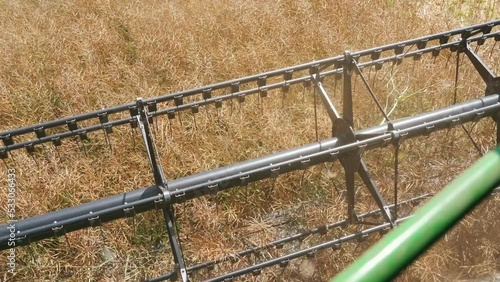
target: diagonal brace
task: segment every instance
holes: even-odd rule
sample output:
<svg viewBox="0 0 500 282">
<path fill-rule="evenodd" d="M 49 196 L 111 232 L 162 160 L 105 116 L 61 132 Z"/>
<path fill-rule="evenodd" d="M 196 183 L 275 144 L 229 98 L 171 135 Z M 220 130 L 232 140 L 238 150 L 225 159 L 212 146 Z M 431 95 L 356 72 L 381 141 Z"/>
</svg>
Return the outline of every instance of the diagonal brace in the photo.
<svg viewBox="0 0 500 282">
<path fill-rule="evenodd" d="M 500 91 L 500 77 L 495 75 L 495 74 L 479 56 L 472 49 L 468 41 L 465 41 L 465 46 L 464 51 L 476 69 L 483 80 L 486 84 L 486 95 L 494 94 L 498 94 Z"/>
<path fill-rule="evenodd" d="M 388 221 L 393 228 L 395 226 L 395 222 L 392 218 L 389 207 L 385 202 L 376 185 L 372 178 L 364 161 L 361 158 L 358 173 L 375 201 L 386 221 Z"/>
<path fill-rule="evenodd" d="M 390 123 L 391 121 L 388 116 L 385 112 L 377 98 L 373 90 L 364 76 L 361 71 L 361 70 L 355 60 L 352 60 L 352 64 L 355 68 L 357 72 L 361 78 L 366 87 L 369 92 L 369 93 L 376 104 L 379 110 L 383 115 L 385 119 L 385 121 Z"/>
<path fill-rule="evenodd" d="M 157 158 L 157 149 L 150 130 L 149 117 L 147 113 L 142 99 L 138 97 L 136 104 L 139 114 L 137 118 L 145 144 L 152 170 L 156 186 L 160 189 L 163 194 L 163 206 L 162 208 L 171 248 L 176 268 L 177 277 L 180 277 L 183 282 L 189 281 L 180 243 L 175 225 L 174 208 L 170 200 L 171 198 L 169 193 L 166 179 L 159 163 L 159 158 Z"/>
<path fill-rule="evenodd" d="M 333 104 L 328 96 L 326 91 L 322 83 L 322 82 L 316 80 L 316 86 L 319 91 L 320 97 L 330 118 L 332 122 L 332 124 L 335 120 L 340 118 L 340 116 Z"/>
<path fill-rule="evenodd" d="M 166 225 L 169 237 L 169 240 L 174 257 L 174 261 L 176 265 L 176 271 L 177 275 L 181 277 L 181 281 L 186 282 L 188 281 L 187 270 L 184 261 L 180 244 L 178 237 L 177 231 L 175 225 L 175 219 L 173 206 L 171 204 L 167 204 L 167 205 L 163 207 L 163 212 Z"/>
</svg>

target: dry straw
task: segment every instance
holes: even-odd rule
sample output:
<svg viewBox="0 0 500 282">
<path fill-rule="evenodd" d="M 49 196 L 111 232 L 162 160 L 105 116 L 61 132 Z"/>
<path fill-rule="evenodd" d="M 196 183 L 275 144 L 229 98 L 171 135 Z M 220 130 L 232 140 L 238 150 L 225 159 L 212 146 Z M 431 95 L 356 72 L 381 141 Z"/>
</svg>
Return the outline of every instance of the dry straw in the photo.
<svg viewBox="0 0 500 282">
<path fill-rule="evenodd" d="M 134 101 L 136 97 L 150 97 L 341 54 L 345 50 L 359 50 L 499 18 L 497 1 L 342 1 L 301 0 L 297 1 L 179 1 L 160 1 L 1 1 L 0 9 L 0 131 Z M 346 213 L 342 170 L 338 165 L 318 167 L 262 182 L 213 197 L 198 199 L 178 208 L 181 238 L 188 263 L 212 259 L 243 249 L 253 243 L 258 245 L 304 228 L 339 219 Z M 314 106 L 311 90 L 293 87 L 285 99 L 278 90 L 263 101 L 249 97 L 244 105 L 227 103 L 219 112 L 212 108 L 194 117 L 186 112 L 174 120 L 159 118 L 154 128 L 166 176 L 172 179 L 315 141 Z M 17 250 L 17 275 L 9 281 L 136 281 L 165 273 L 173 268 L 161 215 L 150 212 L 130 220 L 121 220 L 107 224 L 101 229 L 88 229 L 68 234 L 69 248 L 64 239 L 50 239 Z M 68 142 L 59 150 L 48 148 L 36 161 L 23 153 L 15 153 L 18 185 L 17 217 L 25 218 L 150 185 L 149 167 L 138 134 L 135 147 L 129 129 L 118 129 L 112 134 L 113 152 L 109 151 L 103 136 L 92 135 L 85 155 L 75 142 Z M 452 281 L 489 274 L 499 269 L 498 198 L 493 198 L 480 207 L 400 277 L 401 281 Z M 443 52 L 436 60 L 429 58 L 402 65 L 392 72 L 387 66 L 371 77 L 375 91 L 394 119 L 449 105 L 453 98 L 454 58 Z M 402 198 L 437 191 L 479 156 L 462 131 L 454 129 L 444 133 L 407 141 L 400 152 Z M 242 280 L 320 281 L 331 277 L 355 259 L 372 241 L 346 247 L 337 253 L 323 252 L 310 261 L 297 260 L 282 275 L 280 269 L 267 270 L 257 278 L 247 277 Z M 391 196 L 392 152 L 386 148 L 367 153 L 365 158 L 384 195 Z M 483 95 L 484 86 L 469 62 L 462 61 L 458 90 L 459 102 Z M 380 118 L 358 79 L 355 91 L 356 128 L 380 123 Z M 494 143 L 494 123 L 488 120 L 477 124 L 472 132 L 483 151 Z M 318 106 L 319 138 L 327 138 L 330 133 L 328 115 Z M 498 73 L 499 51 L 488 57 L 488 45 L 479 51 Z M 235 266 L 229 265 L 193 276 L 195 280 L 224 272 Z M 360 211 L 375 207 L 360 188 Z M 340 88 L 327 84 L 335 104 L 340 102 Z M 6 191 L 0 191 L 0 207 L 6 207 Z M 281 221 L 293 222 L 285 227 L 274 226 Z M 0 187 L 6 187 L 6 177 L 0 177 Z M 6 265 L 5 256 L 0 256 L 0 267 Z M 8 220 L 2 211 L 0 222 Z"/>
</svg>

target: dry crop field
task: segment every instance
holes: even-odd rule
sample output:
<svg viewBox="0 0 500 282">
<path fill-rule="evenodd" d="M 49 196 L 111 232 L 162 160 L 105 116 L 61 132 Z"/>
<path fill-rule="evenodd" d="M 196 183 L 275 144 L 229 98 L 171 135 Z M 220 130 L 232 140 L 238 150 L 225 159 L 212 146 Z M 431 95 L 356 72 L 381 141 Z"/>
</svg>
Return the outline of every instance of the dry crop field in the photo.
<svg viewBox="0 0 500 282">
<path fill-rule="evenodd" d="M 134 101 L 138 97 L 147 98 L 342 54 L 344 50 L 360 50 L 496 19 L 500 16 L 500 5 L 496 0 L 440 1 L 362 0 L 232 1 L 211 0 L 189 1 L 166 0 L 158 1 L 5 1 L 0 2 L 0 131 L 11 129 Z M 188 264 L 209 260 L 345 217 L 346 208 L 343 170 L 338 163 L 317 166 L 214 195 L 197 199 L 176 207 L 181 241 Z M 166 178 L 172 179 L 277 152 L 316 141 L 314 102 L 311 90 L 298 85 L 285 94 L 273 90 L 267 98 L 248 97 L 244 104 L 227 102 L 220 109 L 210 107 L 195 115 L 185 111 L 172 120 L 158 116 L 153 127 Z M 17 190 L 17 218 L 22 219 L 151 185 L 152 177 L 140 133 L 121 126 L 110 135 L 111 150 L 102 133 L 89 134 L 90 142 L 65 141 L 58 149 L 49 144 L 32 156 L 20 150 L 0 166 L 0 223 L 6 222 L 7 166 L 16 168 Z M 174 268 L 161 212 L 152 211 L 103 225 L 70 233 L 65 237 L 45 240 L 16 249 L 16 276 L 5 275 L 6 252 L 0 253 L 0 278 L 9 281 L 137 281 L 158 276 Z M 456 281 L 485 276 L 500 270 L 500 198 L 493 197 L 488 199 L 399 277 L 398 281 Z M 455 55 L 444 52 L 437 57 L 405 62 L 395 69 L 387 66 L 369 76 L 375 91 L 394 120 L 453 104 L 455 72 Z M 402 199 L 438 191 L 480 156 L 462 130 L 458 128 L 406 141 L 400 151 L 400 195 Z M 264 270 L 261 276 L 249 275 L 237 278 L 242 281 L 325 281 L 344 268 L 377 240 L 377 236 L 362 242 L 344 245 L 341 250 L 320 252 L 314 257 L 295 260 L 284 270 L 277 267 Z M 393 154 L 390 147 L 367 152 L 364 157 L 383 195 L 390 199 L 393 177 Z M 358 78 L 354 83 L 355 128 L 360 129 L 379 124 L 383 121 Z M 461 60 L 457 91 L 458 103 L 484 96 L 484 84 L 468 60 Z M 466 124 L 483 153 L 495 143 L 495 122 L 485 119 L 474 125 Z M 192 274 L 193 280 L 202 280 L 263 258 L 252 257 L 247 260 Z M 331 137 L 331 125 L 327 114 L 318 102 L 317 109 L 318 138 L 325 139 Z M 479 52 L 496 72 L 500 73 L 500 52 L 489 52 L 498 45 L 483 46 Z M 366 189 L 360 188 L 357 195 L 359 212 L 376 208 Z M 342 85 L 332 81 L 324 82 L 334 103 L 340 103 Z M 299 248 L 317 242 L 311 239 L 289 248 Z M 356 232 L 355 225 L 333 235 Z"/>
</svg>

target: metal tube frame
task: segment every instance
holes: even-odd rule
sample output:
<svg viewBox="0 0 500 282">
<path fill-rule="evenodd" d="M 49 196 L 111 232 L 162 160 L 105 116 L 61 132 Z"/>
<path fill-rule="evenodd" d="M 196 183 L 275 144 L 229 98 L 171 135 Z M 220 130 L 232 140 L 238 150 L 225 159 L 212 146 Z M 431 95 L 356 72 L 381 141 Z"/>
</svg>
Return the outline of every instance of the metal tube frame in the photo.
<svg viewBox="0 0 500 282">
<path fill-rule="evenodd" d="M 35 145 L 51 142 L 56 146 L 61 145 L 61 139 L 73 136 L 87 137 L 88 132 L 104 130 L 105 134 L 111 133 L 114 126 L 129 124 L 134 128 L 139 126 L 146 146 L 155 184 L 149 187 L 16 222 L 16 246 L 25 245 L 31 242 L 54 236 L 58 231 L 69 232 L 92 226 L 95 218 L 101 223 L 129 216 L 131 209 L 135 214 L 156 208 L 161 205 L 176 268 L 175 275 L 170 273 L 170 278 L 179 278 L 183 281 L 188 281 L 187 275 L 191 268 L 186 267 L 176 229 L 173 204 L 221 191 L 320 163 L 339 160 L 345 170 L 348 202 L 348 215 L 346 223 L 363 223 L 355 212 L 355 188 L 354 177 L 357 172 L 379 207 L 379 212 L 388 223 L 377 226 L 394 226 L 403 219 L 396 219 L 378 190 L 361 156 L 363 151 L 392 144 L 399 144 L 406 139 L 486 117 L 492 117 L 497 124 L 497 143 L 500 143 L 500 80 L 470 47 L 471 41 L 481 45 L 488 39 L 500 40 L 500 32 L 492 32 L 493 27 L 500 25 L 500 20 L 483 24 L 352 53 L 346 51 L 344 55 L 306 64 L 291 67 L 145 100 L 139 98 L 135 104 L 128 104 L 0 133 L 4 146 L 0 148 L 0 159 L 7 159 L 9 151 L 25 148 L 31 154 Z M 175 118 L 175 113 L 189 109 L 196 114 L 200 106 L 215 104 L 218 108 L 223 101 L 234 99 L 244 102 L 245 95 L 260 93 L 261 97 L 267 96 L 267 90 L 281 88 L 286 92 L 290 85 L 313 81 L 332 123 L 332 138 L 264 157 L 167 182 L 159 163 L 159 158 L 150 127 L 153 118 L 165 114 L 170 118 Z M 425 53 L 439 54 L 441 49 L 448 49 L 453 52 L 465 52 L 486 84 L 486 97 L 424 114 L 392 122 L 385 116 L 388 124 L 358 131 L 354 131 L 354 122 L 352 88 L 352 73 L 354 69 L 362 76 L 361 69 L 373 66 L 377 67 L 389 62 L 398 64 L 405 58 L 418 58 Z M 341 118 L 330 99 L 323 84 L 323 77 L 343 75 L 343 109 Z M 4 224 L 0 229 L 0 250 L 6 249 L 9 235 Z M 99 118 L 99 124 L 79 129 L 78 121 Z M 35 133 L 36 139 L 16 143 L 12 137 Z M 47 136 L 46 129 L 63 126 L 68 126 L 68 131 Z M 110 121 L 108 116 L 129 110 L 130 117 Z M 203 99 L 185 104 L 182 98 L 201 94 Z M 212 97 L 213 90 L 230 88 L 230 94 Z M 240 91 L 240 84 L 257 82 L 258 87 Z M 283 76 L 284 81 L 266 85 L 267 78 Z M 173 101 L 175 107 L 158 110 L 158 104 Z M 250 270 L 260 272 L 261 266 L 256 265 L 238 272 L 240 276 Z M 293 78 L 292 74 L 308 69 L 309 75 Z M 362 77 L 365 84 L 376 103 L 378 102 L 366 80 Z M 381 58 L 381 53 L 393 50 L 394 55 Z M 359 64 L 360 58 L 370 56 L 371 61 Z M 427 47 L 428 41 L 439 41 L 438 45 Z M 459 35 L 460 39 L 450 42 L 450 38 Z M 269 260 L 264 267 L 275 264 Z M 409 51 L 414 46 L 418 46 L 416 51 Z M 230 277 L 235 273 L 223 276 Z"/>
</svg>

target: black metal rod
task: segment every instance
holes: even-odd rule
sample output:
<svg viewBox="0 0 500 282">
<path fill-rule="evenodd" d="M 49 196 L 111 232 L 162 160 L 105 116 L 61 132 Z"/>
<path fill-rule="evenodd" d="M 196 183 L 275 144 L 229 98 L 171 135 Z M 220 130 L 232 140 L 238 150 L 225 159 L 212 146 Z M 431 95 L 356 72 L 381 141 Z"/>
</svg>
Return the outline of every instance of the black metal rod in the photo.
<svg viewBox="0 0 500 282">
<path fill-rule="evenodd" d="M 358 173 L 375 201 L 377 205 L 381 211 L 384 218 L 389 224 L 390 222 L 391 227 L 395 227 L 395 223 L 391 216 L 390 212 L 389 207 L 386 203 L 377 187 L 377 186 L 370 174 L 364 160 L 361 160 L 359 168 Z"/>
<path fill-rule="evenodd" d="M 375 94 L 368 82 L 365 78 L 361 71 L 361 70 L 358 65 L 354 60 L 353 62 L 353 66 L 356 68 L 357 72 L 361 78 L 366 87 L 369 92 L 369 93 L 376 104 L 378 109 L 382 113 L 384 117 L 386 122 L 391 122 L 391 121 L 388 116 L 385 112 L 380 103 L 375 95 Z"/>
<path fill-rule="evenodd" d="M 455 74 L 454 87 L 454 91 L 453 104 L 456 104 L 457 102 L 458 84 L 459 73 L 460 61 L 460 52 L 457 52 L 456 55 L 456 59 Z"/>
<path fill-rule="evenodd" d="M 468 130 L 467 130 L 463 124 L 462 123 L 461 127 L 466 135 L 473 145 L 477 151 L 480 157 L 484 155 L 481 149 L 477 143 L 475 141 Z"/>
<path fill-rule="evenodd" d="M 500 82 L 499 78 L 495 74 L 482 60 L 472 49 L 469 43 L 466 41 L 465 48 L 465 52 L 469 59 L 472 63 L 485 83 L 487 87 L 486 88 L 486 94 L 491 94 L 496 91 L 500 90 Z"/>
</svg>

